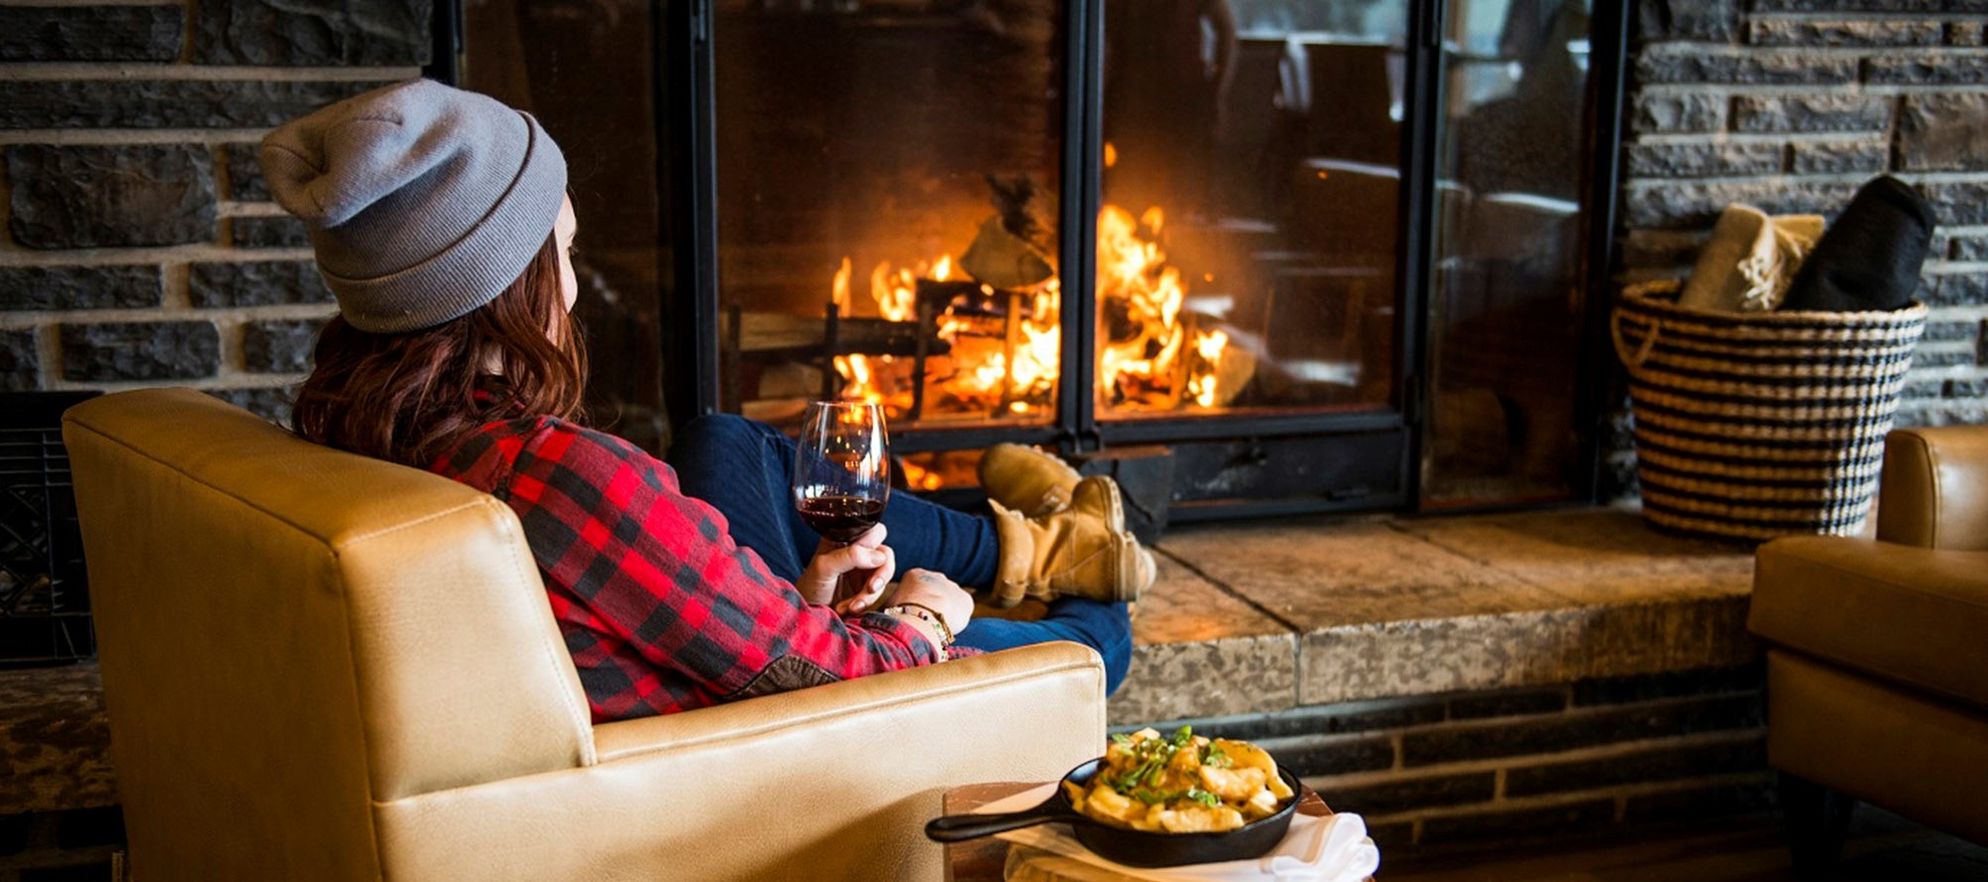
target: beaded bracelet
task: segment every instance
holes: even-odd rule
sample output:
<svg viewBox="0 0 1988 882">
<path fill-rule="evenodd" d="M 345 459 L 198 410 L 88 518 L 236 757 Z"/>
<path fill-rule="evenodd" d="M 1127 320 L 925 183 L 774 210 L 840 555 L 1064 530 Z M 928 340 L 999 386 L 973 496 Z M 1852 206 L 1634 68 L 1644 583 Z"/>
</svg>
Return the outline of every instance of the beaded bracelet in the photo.
<svg viewBox="0 0 1988 882">
<path fill-rule="evenodd" d="M 954 641 L 954 634 L 939 615 L 928 607 L 921 604 L 905 602 L 886 607 L 883 612 L 887 614 L 904 614 L 925 622 L 937 630 L 941 638 L 940 646 L 942 650 L 952 645 Z"/>
<path fill-rule="evenodd" d="M 896 605 L 919 611 L 925 614 L 940 631 L 945 645 L 949 647 L 955 642 L 955 635 L 943 618 L 937 611 L 928 606 L 921 603 L 910 601 L 901 601 Z"/>
</svg>

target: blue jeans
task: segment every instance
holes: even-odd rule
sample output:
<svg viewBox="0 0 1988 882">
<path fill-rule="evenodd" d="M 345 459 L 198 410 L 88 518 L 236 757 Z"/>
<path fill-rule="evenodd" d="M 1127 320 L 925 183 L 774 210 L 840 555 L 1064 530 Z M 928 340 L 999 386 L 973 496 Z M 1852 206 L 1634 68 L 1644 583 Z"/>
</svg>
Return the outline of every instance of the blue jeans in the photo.
<svg viewBox="0 0 1988 882">
<path fill-rule="evenodd" d="M 733 541 L 758 553 L 774 574 L 791 582 L 798 579 L 821 538 L 799 518 L 789 494 L 796 444 L 774 427 L 733 415 L 710 415 L 691 420 L 675 438 L 669 457 L 684 493 L 714 506 L 727 520 Z M 900 570 L 919 568 L 941 573 L 970 590 L 991 587 L 997 572 L 999 544 L 994 526 L 987 518 L 950 509 L 900 491 L 894 492 L 882 519 Z M 1039 621 L 975 619 L 957 637 L 957 645 L 988 651 L 1061 640 L 1077 642 L 1095 648 L 1105 661 L 1108 691 L 1116 689 L 1129 668 L 1132 645 L 1127 605 L 1067 597 L 1050 602 L 1047 615 Z"/>
</svg>

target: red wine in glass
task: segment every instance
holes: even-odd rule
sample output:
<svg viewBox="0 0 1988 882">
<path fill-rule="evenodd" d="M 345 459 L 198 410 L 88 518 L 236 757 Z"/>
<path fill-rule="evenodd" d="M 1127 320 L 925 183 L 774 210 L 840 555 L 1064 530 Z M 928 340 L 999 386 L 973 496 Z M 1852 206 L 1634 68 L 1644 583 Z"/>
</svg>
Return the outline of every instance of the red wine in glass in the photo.
<svg viewBox="0 0 1988 882">
<path fill-rule="evenodd" d="M 804 522 L 826 539 L 837 544 L 848 544 L 863 535 L 880 520 L 885 506 L 884 502 L 867 498 L 840 496 L 819 496 L 798 502 L 798 510 Z"/>
<path fill-rule="evenodd" d="M 890 492 L 890 465 L 887 430 L 881 406 L 866 403 L 818 401 L 808 405 L 798 445 L 792 489 L 796 508 L 805 523 L 830 542 L 841 544 L 851 543 L 881 520 Z M 835 600 L 841 600 L 858 590 L 867 574 L 847 573 Z"/>
</svg>

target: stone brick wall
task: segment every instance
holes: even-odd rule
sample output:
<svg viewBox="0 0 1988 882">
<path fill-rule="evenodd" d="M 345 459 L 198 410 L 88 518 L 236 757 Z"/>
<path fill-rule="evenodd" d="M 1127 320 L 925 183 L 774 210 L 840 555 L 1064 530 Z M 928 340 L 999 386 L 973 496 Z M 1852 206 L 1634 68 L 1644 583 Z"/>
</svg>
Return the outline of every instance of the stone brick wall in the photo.
<svg viewBox="0 0 1988 882">
<path fill-rule="evenodd" d="M 1188 721 L 1199 734 L 1255 740 L 1320 793 L 1334 809 L 1362 813 L 1374 837 L 1392 858 L 1514 840 L 1605 833 L 1636 825 L 1760 813 L 1775 807 L 1772 773 L 1765 766 L 1761 667 L 1750 665 L 1631 677 L 1587 680 L 1562 685 L 1315 706 L 1269 714 Z M 1155 725 L 1170 733 L 1178 721 Z"/>
<path fill-rule="evenodd" d="M 1628 278 L 1684 275 L 1721 208 L 1739 200 L 1775 213 L 1810 212 L 1833 216 L 1865 180 L 1885 171 L 1918 186 L 1935 206 L 1941 224 L 1918 296 L 1934 308 L 1925 340 L 1917 354 L 1899 421 L 1906 426 L 1988 422 L 1988 348 L 1982 328 L 1988 317 L 1988 30 L 1988 0 L 1639 0 L 1620 200 L 1622 266 Z M 1630 456 L 1619 438 L 1611 454 L 1620 465 Z"/>
<path fill-rule="evenodd" d="M 255 144 L 268 128 L 330 101 L 418 73 L 430 54 L 429 0 L 224 0 L 20 5 L 0 0 L 0 386 L 0 390 L 118 388 L 168 384 L 198 387 L 277 419 L 287 412 L 287 388 L 301 378 L 316 329 L 334 309 L 312 266 L 304 229 L 272 203 L 257 169 Z"/>
</svg>

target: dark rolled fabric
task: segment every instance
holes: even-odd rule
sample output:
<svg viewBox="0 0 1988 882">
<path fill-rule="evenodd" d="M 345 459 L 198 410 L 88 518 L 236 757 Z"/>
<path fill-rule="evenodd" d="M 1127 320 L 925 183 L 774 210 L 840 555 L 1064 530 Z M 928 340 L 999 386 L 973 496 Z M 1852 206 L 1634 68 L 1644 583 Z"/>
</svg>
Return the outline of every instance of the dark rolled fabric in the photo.
<svg viewBox="0 0 1988 882">
<path fill-rule="evenodd" d="M 1796 275 L 1780 310 L 1840 312 L 1899 309 L 1911 304 L 1936 221 L 1930 206 L 1915 188 L 1895 178 L 1882 175 L 1866 183 L 1835 222 L 1829 226 Z"/>
</svg>

